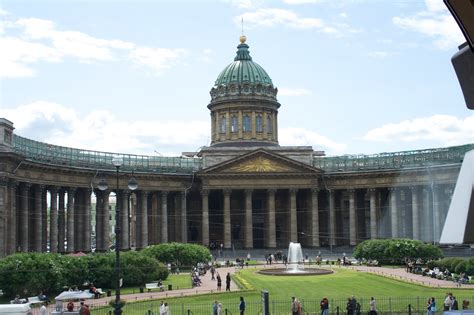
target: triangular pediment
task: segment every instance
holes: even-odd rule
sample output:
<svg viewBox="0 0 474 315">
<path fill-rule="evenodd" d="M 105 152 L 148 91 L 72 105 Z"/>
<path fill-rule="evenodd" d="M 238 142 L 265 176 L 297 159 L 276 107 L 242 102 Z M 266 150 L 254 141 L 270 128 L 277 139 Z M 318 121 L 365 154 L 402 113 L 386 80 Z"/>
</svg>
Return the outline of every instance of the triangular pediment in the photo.
<svg viewBox="0 0 474 315">
<path fill-rule="evenodd" d="M 218 164 L 204 170 L 200 173 L 205 174 L 257 174 L 263 175 L 266 174 L 317 174 L 322 172 L 321 170 L 282 155 L 262 149 L 259 149 Z"/>
</svg>

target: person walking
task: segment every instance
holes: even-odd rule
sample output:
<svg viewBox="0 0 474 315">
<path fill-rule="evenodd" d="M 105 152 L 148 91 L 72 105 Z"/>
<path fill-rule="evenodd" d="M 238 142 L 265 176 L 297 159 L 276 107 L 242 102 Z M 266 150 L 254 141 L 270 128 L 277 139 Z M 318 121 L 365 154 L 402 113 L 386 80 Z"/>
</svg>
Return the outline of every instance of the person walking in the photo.
<svg viewBox="0 0 474 315">
<path fill-rule="evenodd" d="M 230 273 L 228 272 L 226 276 L 226 291 L 230 291 L 230 287 L 231 281 Z"/>
<path fill-rule="evenodd" d="M 246 306 L 245 302 L 243 297 L 241 295 L 240 300 L 239 307 L 240 315 L 244 315 Z"/>
<path fill-rule="evenodd" d="M 375 297 L 371 297 L 369 307 L 369 315 L 377 315 L 376 306 L 376 302 L 374 298 Z"/>
<path fill-rule="evenodd" d="M 215 274 L 216 270 L 214 265 L 211 265 L 210 271 L 211 275 L 211 280 L 215 280 Z"/>
<path fill-rule="evenodd" d="M 217 273 L 217 291 L 221 291 L 222 281 L 222 280 L 219 273 Z"/>
</svg>

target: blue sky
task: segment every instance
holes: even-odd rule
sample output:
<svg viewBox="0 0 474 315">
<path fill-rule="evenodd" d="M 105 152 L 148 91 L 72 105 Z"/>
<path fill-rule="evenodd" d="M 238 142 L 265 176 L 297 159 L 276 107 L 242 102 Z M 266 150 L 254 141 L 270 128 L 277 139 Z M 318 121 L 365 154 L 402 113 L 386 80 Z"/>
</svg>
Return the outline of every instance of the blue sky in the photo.
<svg viewBox="0 0 474 315">
<path fill-rule="evenodd" d="M 210 140 L 209 92 L 220 71 L 233 60 L 241 31 L 241 18 L 253 60 L 266 69 L 279 91 L 279 139 L 281 145 L 310 145 L 331 155 L 386 152 L 448 146 L 474 142 L 474 114 L 466 108 L 450 59 L 464 39 L 442 1 L 323 0 L 237 1 L 17 1 L 3 0 L 0 9 L 0 116 L 13 121 L 17 134 L 36 140 L 65 146 L 105 151 L 172 156 L 208 145 Z"/>
</svg>

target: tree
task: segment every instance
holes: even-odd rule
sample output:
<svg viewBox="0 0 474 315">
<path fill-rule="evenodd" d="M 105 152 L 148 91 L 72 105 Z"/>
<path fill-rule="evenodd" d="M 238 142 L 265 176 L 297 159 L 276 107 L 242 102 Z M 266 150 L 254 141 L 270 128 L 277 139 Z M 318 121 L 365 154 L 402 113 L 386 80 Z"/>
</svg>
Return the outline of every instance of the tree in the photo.
<svg viewBox="0 0 474 315">
<path fill-rule="evenodd" d="M 204 263 L 210 261 L 211 255 L 209 249 L 203 246 L 194 244 L 187 244 L 179 243 L 173 242 L 175 243 L 170 243 L 162 244 L 151 246 L 147 248 L 142 251 L 144 255 L 155 258 L 157 260 L 163 263 L 170 263 L 175 265 L 179 267 L 184 266 L 192 266 L 198 263 Z"/>
</svg>

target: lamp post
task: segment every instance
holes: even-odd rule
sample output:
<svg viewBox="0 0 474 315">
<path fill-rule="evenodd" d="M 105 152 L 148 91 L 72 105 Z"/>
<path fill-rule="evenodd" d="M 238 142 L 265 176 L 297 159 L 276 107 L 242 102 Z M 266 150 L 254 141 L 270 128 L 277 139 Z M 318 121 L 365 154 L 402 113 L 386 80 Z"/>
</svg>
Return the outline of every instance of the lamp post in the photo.
<svg viewBox="0 0 474 315">
<path fill-rule="evenodd" d="M 116 293 L 114 306 L 114 315 L 122 315 L 122 304 L 120 300 L 120 255 L 121 239 L 120 214 L 121 209 L 120 209 L 118 196 L 119 186 L 120 167 L 123 165 L 123 160 L 121 156 L 116 156 L 112 158 L 112 163 L 116 169 L 116 202 L 115 225 L 115 262 L 116 284 Z M 128 183 L 128 188 L 133 191 L 133 190 L 137 189 L 138 185 L 137 181 L 132 176 Z M 103 178 L 98 185 L 99 190 L 105 191 L 108 187 L 107 182 Z"/>
</svg>

